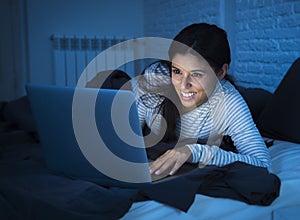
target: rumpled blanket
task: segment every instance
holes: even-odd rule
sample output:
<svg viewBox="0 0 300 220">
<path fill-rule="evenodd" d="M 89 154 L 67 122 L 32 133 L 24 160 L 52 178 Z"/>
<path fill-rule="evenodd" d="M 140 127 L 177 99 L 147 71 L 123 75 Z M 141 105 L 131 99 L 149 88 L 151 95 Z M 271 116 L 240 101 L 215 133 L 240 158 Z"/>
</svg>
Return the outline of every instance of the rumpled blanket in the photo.
<svg viewBox="0 0 300 220">
<path fill-rule="evenodd" d="M 17 167 L 13 175 L 6 174 L 0 178 L 0 205 L 1 219 L 53 219 L 57 218 L 62 219 L 117 219 L 122 217 L 129 209 L 134 201 L 154 200 L 177 208 L 183 211 L 187 211 L 193 202 L 196 194 L 199 193 L 211 196 L 235 199 L 251 204 L 262 205 L 269 205 L 279 195 L 280 185 L 280 181 L 275 175 L 271 174 L 264 168 L 254 167 L 244 163 L 237 162 L 224 167 L 208 166 L 194 169 L 188 173 L 169 180 L 159 182 L 151 184 L 135 189 L 131 189 L 111 187 L 111 188 L 101 186 L 95 183 L 54 174 L 30 160 L 24 160 L 13 164 Z M 12 169 L 2 164 L 1 169 Z"/>
<path fill-rule="evenodd" d="M 154 200 L 186 212 L 192 204 L 197 193 L 210 196 L 234 199 L 250 204 L 265 206 L 269 205 L 279 196 L 280 188 L 280 179 L 275 175 L 270 173 L 264 168 L 252 166 L 241 162 L 236 162 L 223 167 L 211 166 L 206 166 L 202 168 L 196 168 L 187 164 L 183 167 L 187 172 L 167 180 L 159 181 L 136 188 L 105 187 L 93 182 L 77 179 L 50 171 L 46 166 L 41 145 L 30 139 L 24 134 L 18 133 L 18 141 L 14 141 L 13 144 L 0 146 L 0 207 L 1 219 L 27 220 L 38 219 L 73 219 L 82 219 L 86 220 L 101 219 L 118 219 L 127 213 L 133 203 L 137 201 Z M 25 143 L 20 143 L 21 138 Z M 6 140 L 7 136 L 2 139 Z"/>
</svg>

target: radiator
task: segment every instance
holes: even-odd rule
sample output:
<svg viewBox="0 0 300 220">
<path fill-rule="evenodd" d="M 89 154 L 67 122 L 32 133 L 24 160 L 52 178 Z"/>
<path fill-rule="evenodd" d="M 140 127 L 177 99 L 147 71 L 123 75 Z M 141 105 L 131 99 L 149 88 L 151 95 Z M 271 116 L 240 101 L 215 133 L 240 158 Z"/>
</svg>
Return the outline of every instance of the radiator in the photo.
<svg viewBox="0 0 300 220">
<path fill-rule="evenodd" d="M 126 59 L 135 57 L 135 51 L 132 49 L 130 44 L 126 45 L 126 39 L 113 37 L 113 38 L 102 37 L 92 36 L 94 37 L 80 36 L 64 36 L 52 35 L 51 39 L 53 46 L 53 69 L 54 73 L 53 80 L 55 85 L 68 86 L 76 86 L 79 77 L 84 77 L 86 82 L 88 81 L 98 72 L 106 70 L 116 69 L 116 64 L 121 59 L 128 60 Z M 126 72 L 130 77 L 134 77 L 135 75 L 139 74 L 142 69 L 140 62 L 129 62 L 117 68 Z M 94 59 L 98 54 L 114 45 L 122 45 L 118 47 L 115 46 L 113 51 L 109 53 L 105 53 L 105 57 L 100 60 Z M 85 67 L 89 64 L 89 68 Z M 95 60 L 91 63 L 90 63 L 93 59 Z"/>
</svg>

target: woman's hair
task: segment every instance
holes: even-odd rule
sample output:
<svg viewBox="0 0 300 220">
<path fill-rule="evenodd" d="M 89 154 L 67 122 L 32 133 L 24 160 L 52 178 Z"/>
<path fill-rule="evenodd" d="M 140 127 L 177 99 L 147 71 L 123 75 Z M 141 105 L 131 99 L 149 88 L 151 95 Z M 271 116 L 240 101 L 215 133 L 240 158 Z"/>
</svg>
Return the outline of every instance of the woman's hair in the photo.
<svg viewBox="0 0 300 220">
<path fill-rule="evenodd" d="M 199 54 L 205 59 L 216 74 L 220 72 L 224 63 L 229 65 L 231 60 L 230 55 L 230 49 L 228 40 L 226 32 L 222 29 L 214 25 L 209 24 L 205 23 L 198 23 L 187 26 L 183 29 L 176 35 L 171 44 L 168 53 L 171 61 L 176 54 L 196 53 L 195 52 Z M 180 102 L 179 98 L 174 104 L 174 97 L 172 101 L 167 97 L 172 97 L 172 93 L 176 93 L 171 83 L 170 82 L 169 89 L 165 90 L 170 94 L 166 94 L 166 98 L 164 100 L 161 105 L 162 109 L 162 114 L 165 119 L 167 123 L 167 127 L 166 132 L 164 136 L 163 141 L 172 141 L 176 139 L 176 124 L 177 120 L 180 116 L 180 111 L 176 102 Z M 160 65 L 164 65 L 169 70 L 170 78 L 171 76 L 171 63 L 165 61 Z"/>
<path fill-rule="evenodd" d="M 185 54 L 191 52 L 191 48 L 192 49 L 199 54 L 206 60 L 213 70 L 217 73 L 221 70 L 223 64 L 230 64 L 231 60 L 230 49 L 228 40 L 226 32 L 222 29 L 214 25 L 209 24 L 205 23 L 196 23 L 188 26 L 181 30 L 175 37 L 173 42 L 170 46 L 169 50 L 169 54 L 170 60 L 177 54 Z M 186 45 L 181 47 L 180 44 Z"/>
</svg>

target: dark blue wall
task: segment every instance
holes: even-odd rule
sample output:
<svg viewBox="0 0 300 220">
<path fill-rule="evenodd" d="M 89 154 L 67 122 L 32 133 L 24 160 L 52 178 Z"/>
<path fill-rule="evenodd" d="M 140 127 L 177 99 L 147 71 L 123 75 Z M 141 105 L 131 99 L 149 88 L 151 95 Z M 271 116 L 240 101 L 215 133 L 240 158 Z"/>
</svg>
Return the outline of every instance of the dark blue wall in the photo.
<svg viewBox="0 0 300 220">
<path fill-rule="evenodd" d="M 194 22 L 202 22 L 215 23 L 227 31 L 232 51 L 232 62 L 229 72 L 235 77 L 237 84 L 249 87 L 261 87 L 273 92 L 291 64 L 300 54 L 300 0 L 192 0 L 128 0 L 124 1 L 118 0 L 13 0 L 0 0 L 0 16 L 2 32 L 1 36 L 0 63 L 0 100 L 9 100 L 21 96 L 24 92 L 24 84 L 28 82 L 50 84 L 53 80 L 53 60 L 50 36 L 54 34 L 63 35 L 113 36 L 129 38 L 147 36 L 172 38 L 185 26 Z"/>
</svg>

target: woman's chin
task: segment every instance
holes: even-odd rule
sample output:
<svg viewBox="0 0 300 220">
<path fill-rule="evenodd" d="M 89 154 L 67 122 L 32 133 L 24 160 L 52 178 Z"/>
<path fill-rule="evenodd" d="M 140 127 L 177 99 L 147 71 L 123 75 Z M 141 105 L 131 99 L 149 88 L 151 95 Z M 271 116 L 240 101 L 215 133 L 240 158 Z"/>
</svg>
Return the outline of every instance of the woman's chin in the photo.
<svg viewBox="0 0 300 220">
<path fill-rule="evenodd" d="M 197 100 L 192 99 L 188 100 L 184 99 L 181 99 L 181 103 L 183 108 L 183 112 L 186 112 L 191 111 L 198 107 L 207 101 L 207 99 L 203 100 L 198 100 L 198 102 L 195 101 Z"/>
<path fill-rule="evenodd" d="M 181 103 L 183 107 L 184 112 L 188 112 L 196 108 L 197 106 L 193 100 L 191 101 L 181 100 Z"/>
</svg>

